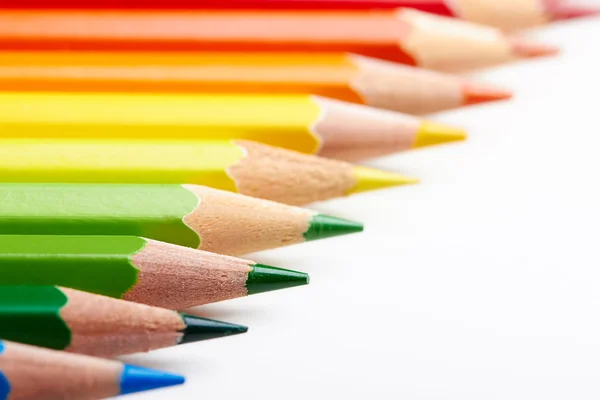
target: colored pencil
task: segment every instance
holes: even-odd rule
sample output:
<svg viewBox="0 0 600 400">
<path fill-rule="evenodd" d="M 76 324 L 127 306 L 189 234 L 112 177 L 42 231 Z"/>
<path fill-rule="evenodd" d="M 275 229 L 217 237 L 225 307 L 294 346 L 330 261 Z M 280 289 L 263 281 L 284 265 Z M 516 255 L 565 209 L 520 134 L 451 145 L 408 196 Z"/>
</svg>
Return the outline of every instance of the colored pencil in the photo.
<svg viewBox="0 0 600 400">
<path fill-rule="evenodd" d="M 94 52 L 1 52 L 0 57 L 0 90 L 5 91 L 116 92 L 217 93 L 278 94 L 312 94 L 375 107 L 414 114 L 431 113 L 469 105 L 511 98 L 510 92 L 488 85 L 463 79 L 450 75 L 346 53 L 315 54 L 307 53 L 153 53 Z M 195 112 L 202 112 L 204 107 L 199 107 Z"/>
<path fill-rule="evenodd" d="M 189 51 L 262 51 L 351 52 L 436 70 L 457 72 L 482 68 L 519 59 L 556 54 L 556 48 L 505 36 L 497 29 L 408 9 L 372 11 L 320 11 L 298 13 L 293 11 L 199 11 L 195 12 L 115 11 L 97 11 L 93 12 L 65 10 L 43 11 L 28 10 L 12 11 L 0 11 L 0 48 L 17 50 L 52 50 Z"/>
<path fill-rule="evenodd" d="M 308 284 L 308 274 L 272 267 L 251 261 L 188 248 L 134 236 L 104 236 L 48 235 L 0 235 L 0 267 L 3 285 L 61 286 L 153 306 L 177 310 L 244 296 Z"/>
<path fill-rule="evenodd" d="M 93 400 L 184 384 L 184 377 L 156 370 L 126 364 L 116 361 L 63 352 L 6 341 L 0 341 L 0 398 L 8 400 L 51 400 L 64 399 Z"/>
<path fill-rule="evenodd" d="M 228 141 L 197 141 L 101 140 L 71 139 L 56 140 L 35 139 L 10 139 L 0 140 L 0 182 L 99 183 L 184 183 L 201 184 L 216 188 L 293 205 L 304 204 L 387 187 L 416 183 L 413 179 L 396 174 L 296 152 L 244 140 Z"/>
<path fill-rule="evenodd" d="M 0 337 L 16 342 L 95 356 L 110 357 L 141 352 L 193 342 L 232 335 L 247 332 L 247 327 L 182 314 L 172 311 L 56 286 L 2 286 L 0 290 Z"/>
<path fill-rule="evenodd" d="M 522 29 L 546 24 L 552 21 L 583 17 L 600 14 L 600 9 L 591 5 L 573 4 L 571 0 L 370 0 L 175 0 L 150 2 L 141 0 L 89 0 L 85 2 L 74 0 L 55 0 L 51 2 L 44 0 L 0 0 L 0 8 L 77 9 L 214 9 L 263 9 L 319 10 L 342 10 L 391 9 L 405 7 L 449 17 L 454 17 L 481 24 L 489 25 L 506 30 Z"/>
<path fill-rule="evenodd" d="M 195 185 L 134 185 L 72 184 L 0 184 L 0 234 L 129 235 L 146 237 L 151 239 L 222 254 L 236 255 L 361 231 L 362 224 L 320 214 L 311 211 Z"/>
<path fill-rule="evenodd" d="M 0 94 L 0 138 L 53 138 L 150 139 L 154 140 L 175 139 L 194 140 L 247 139 L 311 154 L 349 160 L 383 155 L 438 144 L 463 140 L 467 137 L 464 130 L 403 114 L 310 95 L 222 95 L 156 94 L 149 96 L 144 94 L 102 93 L 44 93 L 10 92 Z"/>
</svg>

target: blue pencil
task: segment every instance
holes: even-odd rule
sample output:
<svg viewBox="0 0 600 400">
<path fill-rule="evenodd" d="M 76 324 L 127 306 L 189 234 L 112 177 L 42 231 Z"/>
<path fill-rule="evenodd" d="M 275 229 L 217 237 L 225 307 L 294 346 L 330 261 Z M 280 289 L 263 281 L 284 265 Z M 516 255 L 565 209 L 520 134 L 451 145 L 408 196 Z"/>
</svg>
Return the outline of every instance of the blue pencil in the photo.
<svg viewBox="0 0 600 400">
<path fill-rule="evenodd" d="M 65 399 L 94 400 L 182 384 L 185 379 L 181 376 L 155 370 L 124 364 L 120 362 L 46 349 L 0 340 L 0 400 L 48 400 Z"/>
</svg>

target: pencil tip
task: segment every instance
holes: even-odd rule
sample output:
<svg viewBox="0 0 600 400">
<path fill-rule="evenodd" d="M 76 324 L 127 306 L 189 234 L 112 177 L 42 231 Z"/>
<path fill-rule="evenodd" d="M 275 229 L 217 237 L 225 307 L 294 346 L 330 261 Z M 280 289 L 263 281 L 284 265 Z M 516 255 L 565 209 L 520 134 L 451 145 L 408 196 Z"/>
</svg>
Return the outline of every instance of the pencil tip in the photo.
<svg viewBox="0 0 600 400">
<path fill-rule="evenodd" d="M 514 54 L 519 57 L 526 58 L 533 58 L 551 56 L 557 55 L 559 52 L 559 48 L 555 46 L 543 44 L 532 42 L 527 41 L 520 38 L 513 38 L 510 40 L 511 44 L 513 53 Z"/>
<path fill-rule="evenodd" d="M 513 95 L 512 92 L 488 84 L 473 82 L 468 82 L 462 85 L 462 90 L 464 102 L 465 105 L 472 105 L 496 101 L 512 99 Z"/>
<path fill-rule="evenodd" d="M 247 332 L 248 328 L 245 326 L 214 320 L 192 316 L 185 314 L 180 314 L 186 326 L 182 332 L 183 336 L 179 343 L 180 344 L 189 343 L 239 334 Z"/>
<path fill-rule="evenodd" d="M 465 131 L 462 129 L 430 121 L 424 121 L 419 128 L 415 141 L 412 147 L 414 148 L 418 148 L 436 145 L 446 143 L 465 140 L 467 136 Z"/>
<path fill-rule="evenodd" d="M 354 233 L 363 231 L 364 226 L 360 223 L 322 214 L 315 214 L 309 223 L 309 227 L 304 234 L 305 241 L 309 241 L 322 239 Z"/>
<path fill-rule="evenodd" d="M 402 175 L 381 170 L 358 166 L 354 166 L 354 173 L 356 181 L 356 185 L 346 194 L 352 194 L 385 188 L 409 184 L 415 184 L 419 182 L 417 179 L 406 177 Z"/>
<path fill-rule="evenodd" d="M 250 266 L 254 269 L 248 273 L 246 284 L 248 295 L 289 288 L 297 286 L 305 285 L 309 283 L 309 278 L 308 274 L 301 272 L 274 267 L 262 264 L 255 264 Z"/>
<path fill-rule="evenodd" d="M 560 5 L 551 9 L 550 14 L 552 15 L 552 19 L 557 20 L 561 20 L 579 18 L 587 17 L 596 16 L 600 15 L 600 7 L 587 6 L 583 5 L 572 5 L 567 4 L 563 5 Z"/>
<path fill-rule="evenodd" d="M 125 364 L 121 377 L 120 385 L 121 389 L 120 394 L 129 394 L 166 387 L 183 384 L 185 380 L 183 376 L 137 366 Z"/>
</svg>

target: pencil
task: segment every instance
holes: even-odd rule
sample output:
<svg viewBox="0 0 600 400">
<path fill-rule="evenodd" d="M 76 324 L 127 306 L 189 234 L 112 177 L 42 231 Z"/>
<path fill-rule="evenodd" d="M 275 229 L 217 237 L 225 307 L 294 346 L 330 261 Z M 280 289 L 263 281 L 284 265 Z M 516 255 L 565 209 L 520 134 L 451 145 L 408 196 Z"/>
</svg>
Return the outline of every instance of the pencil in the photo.
<svg viewBox="0 0 600 400">
<path fill-rule="evenodd" d="M 126 364 L 116 361 L 63 352 L 0 340 L 0 398 L 8 400 L 47 400 L 66 399 L 93 400 L 184 384 L 184 377 L 156 370 Z"/>
<path fill-rule="evenodd" d="M 61 140 L 41 139 L 0 139 L 0 182 L 65 183 L 181 183 L 202 184 L 215 188 L 294 205 L 304 204 L 387 187 L 416 183 L 413 179 L 396 174 L 296 152 L 244 140 L 228 141 L 194 141 L 106 140 L 66 139 Z M 351 154 L 358 152 L 362 155 L 372 149 L 366 148 L 361 150 L 338 149 L 346 154 Z"/>
<path fill-rule="evenodd" d="M 308 274 L 259 264 L 251 261 L 188 248 L 134 236 L 47 235 L 0 235 L 0 268 L 3 278 L 2 285 L 14 285 L 61 286 L 148 305 L 176 310 L 245 296 L 253 294 L 293 287 L 308 284 Z"/>
<path fill-rule="evenodd" d="M 24 10 L 5 10 L 0 12 L 0 48 L 17 50 L 59 50 L 182 51 L 236 51 L 249 52 L 258 51 L 351 52 L 436 70 L 456 72 L 489 67 L 518 59 L 551 55 L 556 53 L 556 48 L 529 42 L 520 38 L 504 36 L 500 30 L 405 8 L 401 9 L 370 11 L 308 11 L 304 12 L 268 10 L 260 11 L 205 11 L 187 12 L 165 11 L 93 11 L 52 10 L 48 11 Z"/>
<path fill-rule="evenodd" d="M 485 84 L 463 79 L 450 75 L 347 53 L 245 53 L 241 52 L 189 53 L 144 52 L 136 53 L 112 52 L 0 52 L 0 91 L 116 92 L 133 92 L 229 94 L 312 94 L 412 114 L 432 113 L 464 106 L 511 98 L 510 92 Z"/>
<path fill-rule="evenodd" d="M 0 8 L 74 9 L 188 9 L 254 9 L 263 10 L 267 9 L 284 10 L 352 10 L 391 9 L 405 7 L 449 17 L 459 18 L 471 22 L 493 26 L 507 31 L 533 27 L 546 24 L 552 21 L 584 17 L 600 14 L 600 9 L 591 5 L 573 3 L 569 0 L 443 0 L 177 0 L 148 2 L 140 0 L 90 0 L 83 2 L 72 0 L 56 0 L 50 3 L 45 0 L 21 0 L 17 2 L 6 0 L 0 0 Z"/>
<path fill-rule="evenodd" d="M 35 138 L 175 139 L 196 140 L 233 139 L 247 139 L 306 153 L 349 160 L 383 155 L 438 144 L 464 140 L 467 134 L 461 129 L 408 115 L 310 95 L 159 94 L 89 93 L 43 93 L 11 92 L 0 94 L 0 138 Z"/>
<path fill-rule="evenodd" d="M 333 217 L 307 210 L 195 185 L 129 185 L 87 184 L 0 184 L 0 234 L 122 235 L 143 236 L 151 239 L 222 254 L 236 255 L 361 231 L 362 224 Z"/>
<path fill-rule="evenodd" d="M 56 286 L 3 286 L 0 291 L 0 337 L 11 341 L 82 354 L 104 357 L 110 357 L 141 352 L 209 339 L 222 337 L 247 332 L 247 327 L 193 316 L 172 311 Z"/>
</svg>

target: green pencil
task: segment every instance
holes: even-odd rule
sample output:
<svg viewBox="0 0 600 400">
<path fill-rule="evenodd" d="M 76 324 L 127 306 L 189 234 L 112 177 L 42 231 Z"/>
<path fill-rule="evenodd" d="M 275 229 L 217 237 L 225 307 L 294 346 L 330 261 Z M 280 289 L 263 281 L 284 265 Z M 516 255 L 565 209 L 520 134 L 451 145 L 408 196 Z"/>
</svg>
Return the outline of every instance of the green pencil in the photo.
<svg viewBox="0 0 600 400">
<path fill-rule="evenodd" d="M 193 249 L 134 236 L 67 236 L 45 235 L 0 235 L 0 273 L 2 285 L 56 285 L 169 309 L 180 309 L 263 292 L 308 284 L 308 274 L 273 267 L 246 260 Z"/>
<path fill-rule="evenodd" d="M 69 184 L 0 184 L 0 234 L 111 235 L 133 235 L 229 255 L 238 255 L 298 243 L 361 231 L 361 224 L 316 213 L 312 211 L 200 186 L 189 185 Z"/>
<path fill-rule="evenodd" d="M 140 352 L 247 332 L 247 327 L 182 314 L 172 311 L 56 286 L 1 286 L 0 291 L 0 337 L 12 341 L 76 353 L 105 357 L 110 357 Z"/>
</svg>

